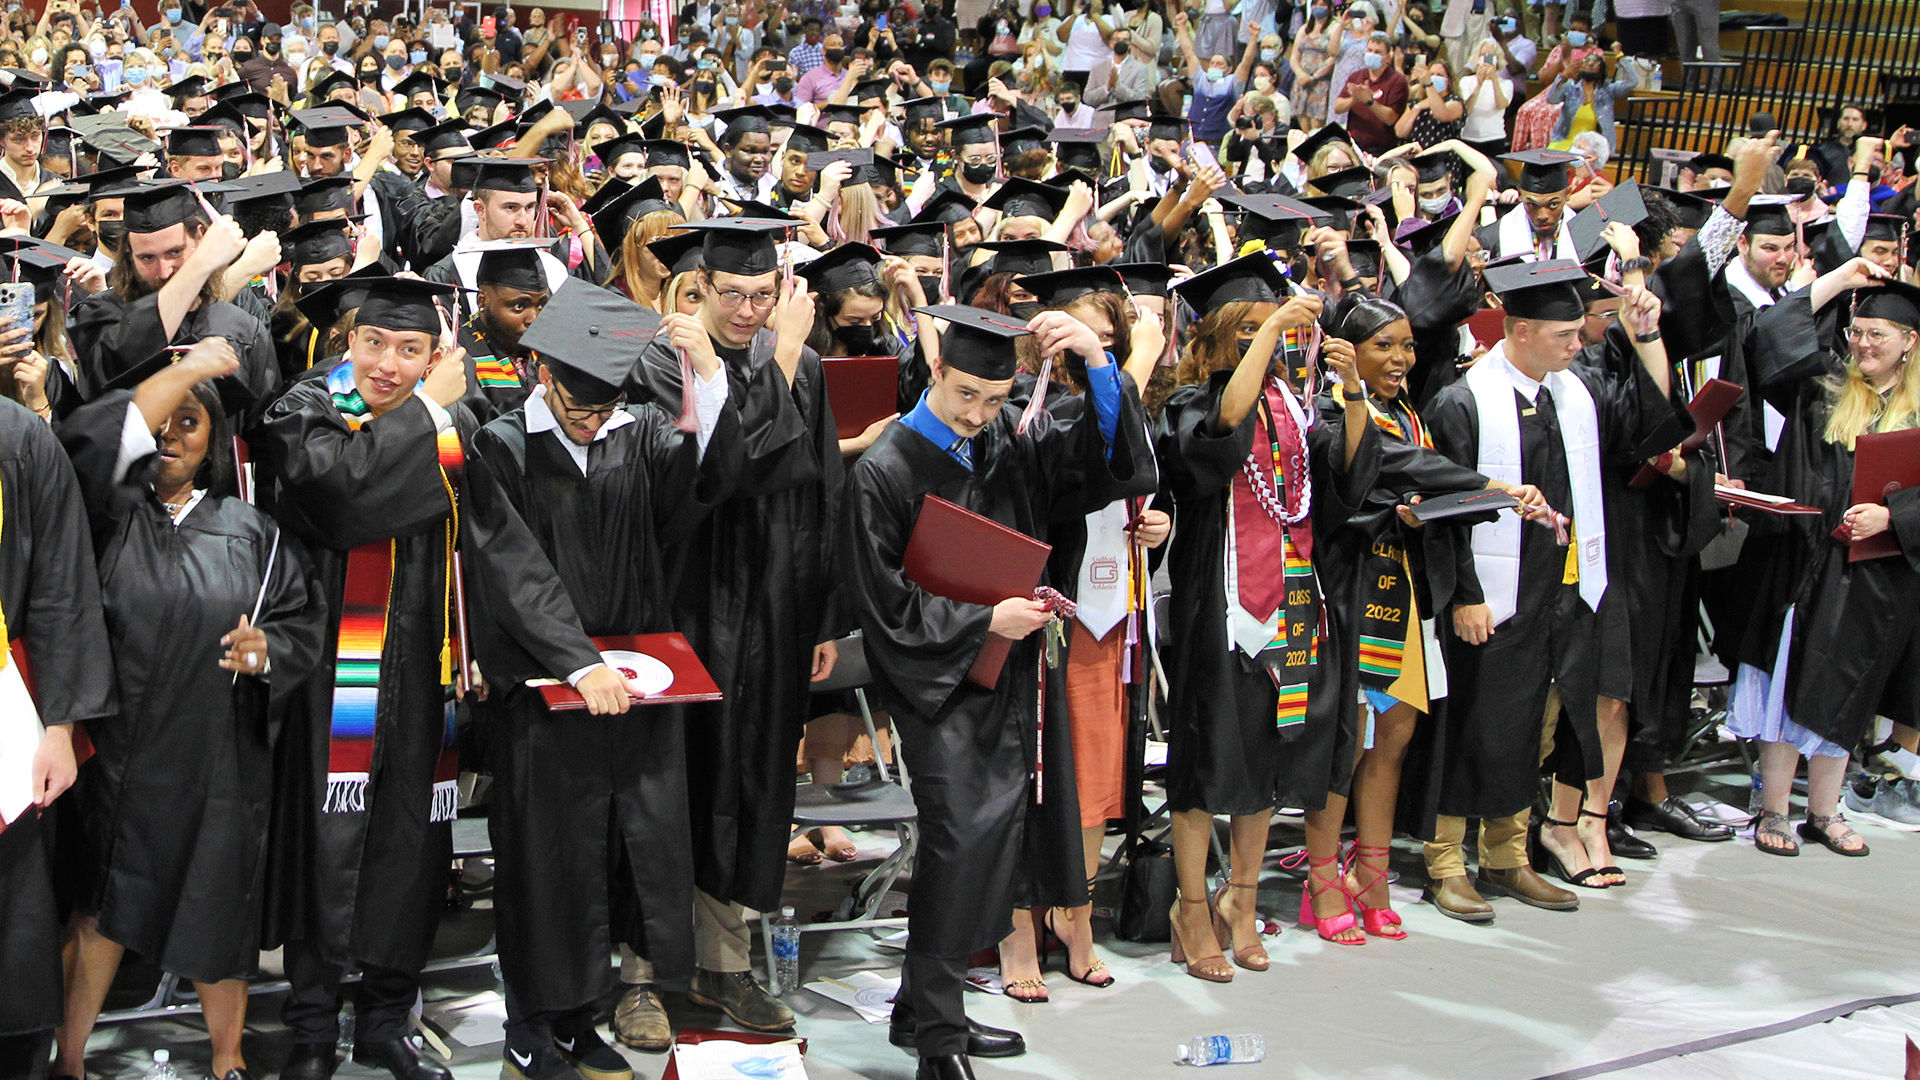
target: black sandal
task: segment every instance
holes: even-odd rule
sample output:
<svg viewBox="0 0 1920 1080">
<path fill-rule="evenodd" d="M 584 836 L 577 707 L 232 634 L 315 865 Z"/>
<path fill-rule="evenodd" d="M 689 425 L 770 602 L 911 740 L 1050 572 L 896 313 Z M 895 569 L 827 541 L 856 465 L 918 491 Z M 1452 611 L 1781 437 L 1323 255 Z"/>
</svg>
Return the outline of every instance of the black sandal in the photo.
<svg viewBox="0 0 1920 1080">
<path fill-rule="evenodd" d="M 1839 855 L 1850 857 L 1863 857 L 1869 855 L 1869 847 L 1856 831 L 1852 829 L 1840 812 L 1829 815 L 1810 815 L 1798 827 L 1799 834 L 1807 840 L 1818 843 Z M 1843 847 L 1842 843 L 1850 838 L 1860 838 L 1862 843 L 1856 848 Z M 1837 824 L 1844 830 L 1839 836 L 1832 835 L 1828 830 Z"/>
<path fill-rule="evenodd" d="M 1594 875 L 1601 876 L 1616 877 L 1621 880 L 1609 882 L 1604 887 L 1617 887 L 1626 885 L 1626 876 L 1623 870 L 1616 865 L 1594 867 Z M 1604 812 L 1596 812 L 1583 807 L 1579 812 L 1579 816 L 1599 818 L 1605 821 L 1610 816 Z"/>
<path fill-rule="evenodd" d="M 1800 853 L 1799 845 L 1787 827 L 1788 821 L 1785 814 L 1762 811 L 1755 824 L 1754 843 L 1759 851 L 1772 855 L 1786 857 L 1797 857 Z M 1771 846 L 1761 842 L 1762 835 L 1772 837 L 1785 842 L 1779 846 Z"/>
<path fill-rule="evenodd" d="M 1569 873 L 1563 860 L 1547 846 L 1542 838 L 1540 842 L 1540 850 L 1546 857 L 1548 869 L 1568 883 L 1580 888 L 1599 890 L 1611 887 L 1611 883 L 1588 884 L 1592 878 L 1601 875 L 1604 871 L 1598 868 L 1589 868 L 1576 873 Z M 1542 819 L 1546 826 L 1558 826 L 1576 830 L 1576 843 L 1578 843 L 1576 822 L 1561 821 L 1543 814 Z"/>
</svg>

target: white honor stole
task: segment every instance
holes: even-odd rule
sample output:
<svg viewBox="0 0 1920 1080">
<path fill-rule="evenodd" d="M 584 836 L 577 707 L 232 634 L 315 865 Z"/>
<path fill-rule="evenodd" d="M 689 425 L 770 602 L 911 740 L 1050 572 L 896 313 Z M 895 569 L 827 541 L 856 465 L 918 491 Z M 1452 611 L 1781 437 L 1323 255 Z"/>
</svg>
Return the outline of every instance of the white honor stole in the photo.
<svg viewBox="0 0 1920 1080">
<path fill-rule="evenodd" d="M 1085 516 L 1087 541 L 1079 569 L 1076 594 L 1077 618 L 1096 640 L 1102 639 L 1129 613 L 1131 582 L 1129 571 L 1128 499 L 1119 499 Z"/>
<path fill-rule="evenodd" d="M 1521 254 L 1531 261 L 1539 257 L 1535 247 L 1533 230 L 1525 204 L 1515 206 L 1499 219 L 1497 256 L 1503 258 Z M 1551 258 L 1577 258 L 1576 249 L 1570 236 L 1569 217 L 1563 213 Z"/>
<path fill-rule="evenodd" d="M 1578 547 L 1579 595 L 1596 612 L 1607 587 L 1606 539 L 1597 410 L 1585 383 L 1568 371 L 1551 372 L 1543 382 L 1553 399 L 1573 497 L 1573 538 Z M 1464 376 L 1475 402 L 1478 424 L 1478 471 L 1490 478 L 1513 484 L 1522 484 L 1521 439 L 1515 392 L 1530 397 L 1535 393 L 1532 381 L 1516 370 L 1504 355 L 1504 341 L 1496 344 Z M 1518 514 L 1501 514 L 1494 522 L 1472 526 L 1471 548 L 1484 595 L 1496 626 L 1516 613 L 1523 523 Z"/>
</svg>

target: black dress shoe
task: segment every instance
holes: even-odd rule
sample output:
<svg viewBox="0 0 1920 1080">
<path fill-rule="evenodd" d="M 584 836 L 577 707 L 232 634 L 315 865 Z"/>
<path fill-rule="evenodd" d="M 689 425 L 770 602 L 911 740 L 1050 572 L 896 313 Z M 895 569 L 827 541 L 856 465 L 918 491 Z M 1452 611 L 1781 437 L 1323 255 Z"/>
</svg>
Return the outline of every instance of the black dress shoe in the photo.
<svg viewBox="0 0 1920 1080">
<path fill-rule="evenodd" d="M 967 1055 L 988 1058 L 1019 1056 L 1027 1051 L 1023 1036 L 1019 1032 L 991 1027 L 970 1018 L 968 1022 L 968 1046 Z M 889 1041 L 892 1045 L 910 1050 L 915 1048 L 916 1019 L 896 1009 L 889 1023 Z"/>
<path fill-rule="evenodd" d="M 354 1063 L 369 1067 L 385 1069 L 397 1080 L 452 1080 L 452 1074 L 446 1067 L 430 1059 L 411 1040 L 401 1037 L 372 1043 L 360 1042 L 356 1044 L 353 1054 Z"/>
<path fill-rule="evenodd" d="M 1658 855 L 1655 846 L 1633 834 L 1624 823 L 1620 802 L 1611 803 L 1608 819 L 1607 832 L 1609 849 L 1615 857 L 1639 860 L 1653 859 Z"/>
<path fill-rule="evenodd" d="M 229 1070 L 220 1080 L 254 1080 L 251 1074 L 248 1070 L 239 1068 Z"/>
<path fill-rule="evenodd" d="M 1626 804 L 1622 818 L 1636 828 L 1662 830 L 1684 839 L 1702 842 L 1716 842 L 1729 841 L 1734 838 L 1734 830 L 1728 825 L 1703 820 L 1693 808 L 1675 795 L 1655 804 L 1631 798 Z"/>
<path fill-rule="evenodd" d="M 975 1080 L 975 1075 L 971 1069 L 968 1056 L 963 1054 L 953 1054 L 921 1058 L 916 1072 L 916 1080 Z"/>
<path fill-rule="evenodd" d="M 295 1043 L 287 1062 L 280 1072 L 281 1080 L 329 1080 L 337 1067 L 336 1046 L 331 1043 Z"/>
</svg>

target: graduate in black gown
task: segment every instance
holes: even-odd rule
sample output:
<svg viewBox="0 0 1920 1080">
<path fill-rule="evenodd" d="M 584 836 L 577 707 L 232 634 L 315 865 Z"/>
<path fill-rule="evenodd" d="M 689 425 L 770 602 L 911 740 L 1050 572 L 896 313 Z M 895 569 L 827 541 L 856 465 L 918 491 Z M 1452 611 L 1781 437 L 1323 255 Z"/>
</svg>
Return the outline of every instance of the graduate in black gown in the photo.
<svg viewBox="0 0 1920 1080">
<path fill-rule="evenodd" d="M 1808 756 L 1808 814 L 1799 835 L 1844 854 L 1865 855 L 1867 846 L 1849 827 L 1836 804 L 1849 752 L 1869 732 L 1875 715 L 1920 728 L 1920 641 L 1912 614 L 1920 607 L 1920 491 L 1896 489 L 1882 503 L 1854 503 L 1854 448 L 1861 436 L 1920 427 L 1920 289 L 1884 279 L 1885 270 L 1858 257 L 1763 312 L 1754 329 L 1754 375 L 1762 394 L 1787 418 L 1767 490 L 1822 509 L 1822 515 L 1783 519 L 1787 540 L 1769 574 L 1754 584 L 1769 620 L 1745 641 L 1733 712 L 1735 732 L 1761 738 L 1761 817 L 1754 842 L 1767 852 L 1790 852 L 1797 847 L 1785 824 L 1798 757 Z M 1858 308 L 1846 314 L 1848 353 L 1843 358 L 1830 350 L 1818 316 L 1851 288 Z M 1852 562 L 1845 547 L 1890 534 L 1898 553 Z"/>
<path fill-rule="evenodd" d="M 224 407 L 207 381 L 238 368 L 231 347 L 221 339 L 203 339 L 177 365 L 162 366 L 133 392 L 113 390 L 76 411 L 60 428 L 88 502 L 122 710 L 90 728 L 97 754 L 83 766 L 77 792 L 85 841 L 69 845 L 73 870 L 85 880 L 76 897 L 75 944 L 57 1074 L 83 1077 L 85 1044 L 125 949 L 195 983 L 213 1043 L 213 1074 L 230 1079 L 245 1076 L 240 1044 L 249 976 L 256 967 L 272 766 L 268 700 L 299 688 L 315 664 L 326 614 L 298 546 L 259 511 L 229 494 L 231 471 Z"/>
<path fill-rule="evenodd" d="M 699 315 L 668 315 L 625 386 L 630 402 L 655 402 L 675 416 L 683 409 L 679 350 L 711 349 L 719 358 L 741 418 L 746 461 L 733 494 L 706 518 L 675 571 L 674 620 L 720 685 L 726 700 L 690 706 L 685 713 L 697 888 L 693 998 L 756 1030 L 790 1030 L 792 1011 L 762 990 L 749 974 L 749 931 L 739 909 L 778 910 L 794 801 L 796 750 L 809 714 L 809 683 L 831 672 L 842 618 L 829 606 L 831 542 L 844 471 L 818 357 L 802 343 L 813 324 L 813 302 L 803 286 L 783 282 L 773 236 L 785 226 L 738 218 L 703 221 Z"/>
<path fill-rule="evenodd" d="M 1052 615 L 1034 598 L 1014 597 L 991 606 L 958 603 L 929 593 L 904 576 L 903 558 L 926 497 L 935 495 L 1027 535 L 1043 538 L 1056 501 L 1082 498 L 1086 487 L 1109 493 L 1128 481 L 1146 432 L 1136 396 L 1086 325 L 1058 312 L 1041 313 L 1029 324 L 978 309 L 944 305 L 920 310 L 921 317 L 947 319 L 932 387 L 852 468 L 845 536 L 849 590 L 879 691 L 902 734 L 900 750 L 914 777 L 921 838 L 909 903 L 909 944 L 889 1035 L 896 1044 L 917 1048 L 921 1080 L 972 1077 L 968 1056 L 1004 1056 L 1025 1051 L 1019 1035 L 968 1022 L 962 1002 L 966 956 L 1003 938 L 1023 874 L 1023 823 L 1038 792 L 1032 786 L 1040 631 Z M 1014 344 L 1030 326 L 1045 355 L 1073 351 L 1086 366 L 1093 407 L 1068 424 L 1041 408 L 1025 433 L 1017 430 L 1021 414 L 1007 403 L 1016 369 Z M 968 682 L 968 672 L 989 633 L 1015 641 L 992 690 Z"/>
<path fill-rule="evenodd" d="M 398 278 L 363 279 L 349 350 L 339 364 L 304 375 L 264 412 L 251 436 L 263 468 L 278 484 L 277 517 L 310 551 L 331 614 L 318 670 L 290 715 L 276 761 L 267 938 L 284 945 L 290 989 L 283 1015 L 296 1043 L 283 1077 L 323 1080 L 334 1070 L 341 974 L 350 963 L 362 971 L 354 1061 L 391 1070 L 401 1080 L 430 1080 L 450 1075 L 402 1036 L 443 900 L 457 797 L 452 715 L 456 645 L 449 563 L 458 534 L 457 488 L 471 419 L 458 404 L 467 386 L 464 367 L 436 298 L 451 297 L 451 287 Z"/>
<path fill-rule="evenodd" d="M 265 396 L 278 383 L 276 353 L 264 323 L 231 304 L 214 298 L 214 281 L 253 243 L 278 243 L 266 234 L 248 242 L 230 216 L 217 215 L 210 219 L 195 192 L 184 181 L 149 181 L 102 193 L 124 197 L 126 228 L 106 290 L 75 304 L 69 329 L 84 384 L 97 388 L 172 345 L 187 345 L 207 337 L 223 338 L 232 345 L 241 364 L 238 371 L 222 378 L 244 385 L 256 399 Z"/>
<path fill-rule="evenodd" d="M 326 283 L 344 277 L 354 269 L 354 241 L 344 221 L 324 220 L 300 225 L 282 237 L 289 267 L 288 279 L 268 320 L 277 360 L 277 376 L 282 383 L 291 381 L 334 354 L 327 348 L 329 327 L 316 327 L 297 304 L 298 300 Z"/>
<path fill-rule="evenodd" d="M 1478 889 L 1553 910 L 1575 910 L 1578 897 L 1545 881 L 1529 867 L 1525 838 L 1546 742 L 1553 746 L 1549 767 L 1560 780 L 1579 788 L 1603 774 L 1597 715 L 1600 673 L 1609 665 L 1595 624 L 1610 582 L 1601 471 L 1608 455 L 1649 456 L 1676 445 L 1691 427 L 1684 413 L 1668 399 L 1670 371 L 1658 332 L 1659 301 L 1644 289 L 1632 289 L 1621 309 L 1621 324 L 1638 339 L 1626 344 L 1638 355 L 1628 380 L 1616 382 L 1599 370 L 1573 364 L 1582 347 L 1587 273 L 1571 259 L 1489 267 L 1487 281 L 1504 302 L 1506 337 L 1425 411 L 1434 443 L 1447 456 L 1496 480 L 1533 485 L 1568 522 L 1565 534 L 1508 516 L 1473 528 L 1457 565 L 1449 631 L 1442 631 L 1451 688 L 1438 819 L 1426 855 L 1434 902 L 1444 915 L 1485 922 L 1494 914 L 1467 878 L 1462 848 L 1469 816 L 1483 819 Z M 1561 719 L 1543 734 L 1543 716 Z M 1559 709 L 1549 711 L 1549 694 L 1557 691 Z M 1549 822 L 1572 831 L 1575 819 Z M 1604 807 L 1580 811 L 1605 817 Z"/>
<path fill-rule="evenodd" d="M 459 327 L 459 344 L 465 352 L 470 384 L 464 403 L 482 424 L 520 407 L 537 381 L 531 357 L 519 339 L 553 296 L 538 256 L 544 242 L 536 241 L 512 246 L 489 245 L 480 253 L 475 279 L 478 290 L 471 315 Z"/>
<path fill-rule="evenodd" d="M 690 976 L 693 890 L 684 736 L 679 706 L 629 707 L 625 679 L 602 661 L 591 637 L 674 630 L 667 574 L 673 548 L 690 538 L 704 511 L 721 501 L 740 463 L 738 418 L 712 351 L 695 353 L 697 427 L 685 432 L 658 404 L 623 405 L 620 390 L 635 344 L 659 327 L 655 313 L 587 282 L 565 288 L 527 332 L 522 342 L 535 356 L 537 384 L 525 404 L 488 425 L 475 437 L 470 465 L 474 497 L 468 544 L 482 620 L 477 632 L 479 658 L 495 702 L 492 833 L 498 860 L 495 903 L 509 1006 L 504 1069 L 515 1077 L 555 1076 L 553 1056 L 603 1077 L 626 1067 L 596 1034 L 593 1007 L 613 982 L 607 960 L 613 941 L 630 939 L 664 977 Z M 581 712 L 550 711 L 525 679 L 567 678 L 588 701 Z M 616 894 L 634 897 L 638 910 L 628 915 L 607 899 Z"/>
<path fill-rule="evenodd" d="M 0 680 L 27 676 L 17 657 L 26 656 L 36 708 L 45 730 L 32 763 L 33 805 L 0 831 L 0 971 L 5 971 L 9 989 L 0 998 L 0 1076 L 33 1076 L 45 1068 L 52 1031 L 62 1020 L 61 910 L 54 891 L 55 816 L 46 809 L 75 782 L 75 722 L 96 722 L 113 714 L 117 705 L 112 660 L 84 504 L 69 461 L 46 421 L 12 401 L 0 401 L 0 627 L 17 652 L 1 655 Z"/>
<path fill-rule="evenodd" d="M 1328 534 L 1358 508 L 1378 469 L 1378 437 L 1359 394 L 1345 404 L 1341 423 L 1312 423 L 1282 349 L 1321 315 L 1318 295 L 1288 295 L 1289 284 L 1266 253 L 1255 251 L 1174 287 L 1202 315 L 1191 331 L 1158 427 L 1157 453 L 1176 528 L 1167 563 L 1175 597 L 1168 664 L 1172 717 L 1168 786 L 1180 896 L 1173 914 L 1173 957 L 1195 978 L 1224 983 L 1235 974 L 1215 944 L 1210 908 L 1229 927 L 1235 963 L 1256 972 L 1270 965 L 1257 928 L 1256 887 L 1275 803 L 1306 807 L 1314 834 L 1332 846 L 1340 821 L 1327 810 L 1328 794 L 1345 794 L 1357 733 L 1357 677 L 1337 638 L 1321 633 L 1322 596 L 1313 579 L 1314 536 Z M 1333 856 L 1314 856 L 1315 891 L 1326 901 L 1306 910 L 1329 939 L 1345 932 L 1332 900 L 1351 927 Z M 1214 814 L 1231 815 L 1231 882 L 1216 899 L 1206 896 L 1205 871 Z M 1348 356 L 1342 384 L 1360 386 Z"/>
</svg>

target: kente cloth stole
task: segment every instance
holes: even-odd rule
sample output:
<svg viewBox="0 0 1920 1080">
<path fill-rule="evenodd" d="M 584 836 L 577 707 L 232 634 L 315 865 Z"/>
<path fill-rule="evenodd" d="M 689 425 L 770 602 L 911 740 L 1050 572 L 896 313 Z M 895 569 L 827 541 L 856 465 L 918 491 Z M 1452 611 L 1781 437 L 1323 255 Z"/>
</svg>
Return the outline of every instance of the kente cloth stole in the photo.
<svg viewBox="0 0 1920 1080">
<path fill-rule="evenodd" d="M 1231 485 L 1234 596 L 1230 601 L 1253 622 L 1274 627 L 1263 643 L 1248 650 L 1268 673 L 1277 689 L 1276 724 L 1285 739 L 1304 730 L 1308 683 L 1317 660 L 1321 626 L 1319 591 L 1312 564 L 1311 493 L 1305 414 L 1281 380 L 1269 378 L 1257 407 L 1253 447 Z"/>
<path fill-rule="evenodd" d="M 1404 544 L 1392 533 L 1373 541 L 1362 561 L 1360 571 L 1361 609 L 1358 664 L 1362 685 L 1385 692 L 1426 712 L 1430 705 L 1420 612 L 1411 582 L 1411 568 Z M 1434 448 L 1424 425 L 1410 408 L 1402 415 L 1378 408 L 1369 397 L 1367 408 L 1376 428 L 1422 448 Z"/>
<path fill-rule="evenodd" d="M 365 813 L 379 705 L 381 663 L 392 617 L 393 588 L 397 553 L 396 542 L 390 539 L 366 543 L 348 551 L 336 660 L 323 813 Z M 457 812 L 458 755 L 454 745 L 453 668 L 455 620 L 452 613 L 454 543 L 458 528 L 457 488 L 464 460 L 457 431 L 450 427 L 436 436 L 436 454 L 451 509 L 444 532 L 446 550 L 440 676 L 443 693 L 441 749 L 434 768 L 430 822 L 451 821 Z M 355 432 L 368 421 L 369 408 L 353 384 L 351 365 L 343 361 L 330 372 L 326 380 L 336 408 Z"/>
</svg>

